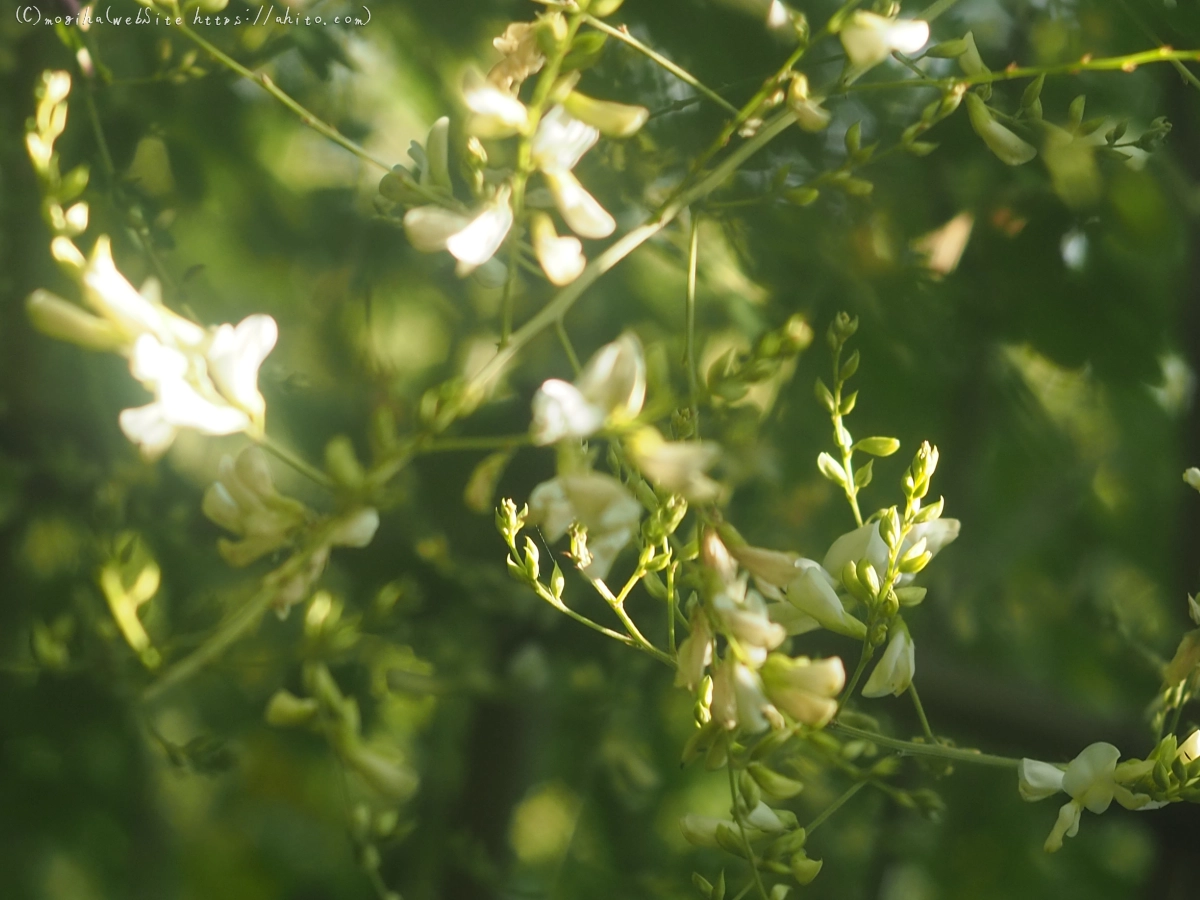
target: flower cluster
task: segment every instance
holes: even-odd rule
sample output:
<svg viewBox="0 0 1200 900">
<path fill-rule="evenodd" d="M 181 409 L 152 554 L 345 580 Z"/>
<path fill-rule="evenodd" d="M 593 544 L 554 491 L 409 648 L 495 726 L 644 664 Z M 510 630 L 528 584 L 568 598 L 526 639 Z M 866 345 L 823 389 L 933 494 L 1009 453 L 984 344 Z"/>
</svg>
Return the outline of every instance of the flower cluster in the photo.
<svg viewBox="0 0 1200 900">
<path fill-rule="evenodd" d="M 636 534 L 643 505 L 617 477 L 591 471 L 580 458 L 580 442 L 597 435 L 605 435 L 622 449 L 629 463 L 661 491 L 694 502 L 708 502 L 718 497 L 721 487 L 704 473 L 717 461 L 719 450 L 715 443 L 668 441 L 654 427 L 637 424 L 646 395 L 646 366 L 642 345 L 634 333 L 626 333 L 598 350 L 572 383 L 557 379 L 546 380 L 533 397 L 530 433 L 534 445 L 556 445 L 559 451 L 559 476 L 537 486 L 529 497 L 530 523 L 540 524 L 551 542 L 564 536 L 572 525 L 582 526 L 583 532 L 576 532 L 577 561 L 588 576 L 604 580 L 618 554 Z M 587 535 L 583 546 L 577 538 Z"/>
<path fill-rule="evenodd" d="M 109 238 L 101 236 L 86 262 L 72 242 L 60 237 L 56 253 L 78 276 L 88 311 L 44 290 L 34 291 L 27 303 L 33 324 L 48 335 L 92 348 L 117 352 L 129 359 L 131 374 L 155 397 L 151 404 L 122 411 L 119 420 L 123 432 L 151 460 L 167 451 L 181 429 L 189 428 L 210 436 L 246 432 L 256 436 L 263 434 L 266 405 L 257 385 L 259 368 L 275 344 L 279 332 L 272 316 L 252 315 L 237 325 L 226 324 L 207 329 L 165 307 L 158 282 L 149 278 L 138 292 L 114 265 Z"/>
<path fill-rule="evenodd" d="M 280 617 L 284 617 L 290 608 L 304 599 L 323 570 L 333 546 L 365 547 L 372 541 L 379 525 L 379 514 L 373 507 L 358 507 L 324 521 L 302 503 L 279 493 L 275 488 L 265 454 L 258 447 L 251 446 L 242 450 L 236 458 L 225 456 L 220 461 L 217 480 L 208 487 L 202 500 L 202 510 L 211 521 L 238 537 L 237 541 L 218 539 L 218 551 L 231 566 L 242 567 L 282 548 L 295 546 L 302 534 L 310 530 L 321 537 L 316 543 L 307 547 L 303 563 L 295 572 L 285 572 L 274 580 L 273 604 Z"/>
<path fill-rule="evenodd" d="M 406 234 L 413 247 L 424 252 L 448 251 L 457 261 L 456 273 L 463 277 L 491 261 L 516 224 L 523 226 L 527 207 L 537 207 L 535 191 L 525 195 L 528 177 L 540 174 L 554 208 L 573 235 L 560 236 L 548 211 L 532 208 L 527 215 L 534 254 L 551 284 L 566 285 L 579 276 L 587 262 L 580 239 L 608 238 L 616 228 L 615 218 L 581 185 L 573 170 L 602 135 L 623 139 L 636 133 L 649 117 L 646 108 L 593 99 L 575 90 L 578 71 L 559 73 L 561 61 L 571 47 L 575 31 L 560 11 L 551 11 L 533 22 L 513 23 L 492 43 L 503 56 L 485 76 L 471 67 L 464 76 L 462 90 L 468 146 L 468 165 L 472 167 L 473 206 L 456 201 L 450 173 L 447 118 L 436 121 L 423 148 L 414 148 L 417 176 L 399 166 L 381 182 L 381 193 L 411 206 L 402 217 Z M 516 138 L 519 142 L 516 166 L 501 170 L 487 169 L 488 154 L 482 142 Z M 544 74 L 528 106 L 519 96 L 524 81 L 539 72 Z M 409 205 L 417 197 L 437 202 Z M 547 65 L 549 53 L 555 64 Z"/>
</svg>

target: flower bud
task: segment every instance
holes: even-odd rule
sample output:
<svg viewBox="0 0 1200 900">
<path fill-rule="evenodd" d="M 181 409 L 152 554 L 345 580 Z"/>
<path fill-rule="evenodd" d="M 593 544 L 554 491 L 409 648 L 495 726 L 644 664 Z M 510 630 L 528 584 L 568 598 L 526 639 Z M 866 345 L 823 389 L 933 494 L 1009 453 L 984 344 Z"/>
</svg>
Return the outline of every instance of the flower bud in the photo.
<svg viewBox="0 0 1200 900">
<path fill-rule="evenodd" d="M 38 289 L 31 294 L 26 303 L 27 312 L 34 327 L 50 337 L 71 342 L 90 349 L 110 351 L 120 348 L 125 342 L 125 337 L 113 323 L 92 315 L 78 306 L 60 298 L 46 290 Z"/>
<path fill-rule="evenodd" d="M 1186 483 L 1197 491 L 1200 491 L 1200 468 L 1192 467 L 1185 471 L 1183 478 Z"/>
<path fill-rule="evenodd" d="M 649 116 L 649 110 L 641 106 L 635 106 L 591 98 L 573 90 L 563 101 L 563 106 L 571 116 L 595 128 L 606 136 L 616 138 L 627 138 L 636 133 L 645 123 Z"/>
<path fill-rule="evenodd" d="M 791 856 L 790 867 L 793 876 L 800 885 L 806 886 L 815 880 L 823 865 L 823 861 L 810 859 L 803 850 Z"/>
<path fill-rule="evenodd" d="M 993 153 L 1004 163 L 1015 166 L 1030 162 L 1037 154 L 1036 149 L 993 118 L 983 99 L 974 93 L 967 93 L 966 100 L 968 113 L 972 127 Z"/>
<path fill-rule="evenodd" d="M 816 133 L 828 127 L 832 116 L 821 104 L 820 99 L 809 96 L 807 76 L 797 72 L 793 77 L 787 95 L 788 104 L 799 126 L 806 131 Z"/>
<path fill-rule="evenodd" d="M 278 727 L 292 727 L 308 724 L 316 715 L 319 709 L 319 703 L 314 698 L 300 698 L 286 690 L 279 690 L 271 697 L 265 712 L 265 719 L 268 724 Z"/>
</svg>

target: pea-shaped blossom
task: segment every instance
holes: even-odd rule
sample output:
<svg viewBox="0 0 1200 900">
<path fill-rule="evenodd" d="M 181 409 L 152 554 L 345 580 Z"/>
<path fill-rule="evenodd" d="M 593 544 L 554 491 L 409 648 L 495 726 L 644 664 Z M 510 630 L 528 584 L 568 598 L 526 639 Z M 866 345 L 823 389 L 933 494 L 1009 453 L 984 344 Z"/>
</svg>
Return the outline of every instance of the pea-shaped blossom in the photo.
<svg viewBox="0 0 1200 900">
<path fill-rule="evenodd" d="M 558 210 L 569 227 L 578 235 L 585 238 L 605 238 L 615 230 L 615 220 L 580 183 L 572 171 L 584 154 L 597 142 L 600 133 L 598 129 L 572 116 L 561 106 L 555 106 L 542 117 L 531 143 L 531 161 L 545 178 Z"/>
<path fill-rule="evenodd" d="M 694 610 L 689 621 L 690 629 L 688 637 L 679 644 L 677 655 L 677 671 L 675 681 L 676 687 L 685 687 L 690 691 L 695 691 L 703 679 L 707 666 L 711 663 L 714 632 L 702 607 L 698 605 Z"/>
<path fill-rule="evenodd" d="M 1019 790 L 1024 799 L 1034 801 L 1050 796 L 1061 789 L 1072 798 L 1060 808 L 1056 822 L 1045 842 L 1044 849 L 1049 853 L 1061 849 L 1064 838 L 1077 835 L 1082 811 L 1086 809 L 1097 814 L 1105 812 L 1114 799 L 1127 809 L 1146 809 L 1156 806 L 1146 794 L 1135 794 L 1124 785 L 1142 777 L 1153 765 L 1147 761 L 1131 760 L 1118 766 L 1121 751 L 1111 744 L 1100 742 L 1089 745 L 1063 770 L 1050 764 L 1028 759 L 1022 760 L 1018 772 Z"/>
<path fill-rule="evenodd" d="M 838 32 L 849 63 L 848 80 L 852 80 L 884 61 L 894 52 L 912 54 L 921 50 L 928 41 L 930 32 L 928 23 L 921 20 L 899 20 L 860 10 L 853 13 Z"/>
<path fill-rule="evenodd" d="M 512 136 L 526 129 L 529 121 L 528 110 L 514 94 L 498 86 L 474 69 L 467 69 L 463 82 L 463 99 L 468 111 L 466 126 L 468 133 L 481 138 L 502 138 Z"/>
<path fill-rule="evenodd" d="M 773 720 L 779 721 L 779 714 L 766 695 L 764 685 L 758 673 L 729 654 L 714 667 L 711 711 L 713 720 L 729 731 L 740 730 L 750 733 L 757 733 L 767 729 Z"/>
<path fill-rule="evenodd" d="M 830 574 L 812 560 L 800 560 L 806 564 L 786 588 L 786 600 L 791 606 L 814 620 L 823 628 L 857 639 L 863 639 L 866 634 L 866 626 L 846 610 L 836 591 L 836 583 Z"/>
<path fill-rule="evenodd" d="M 757 591 L 747 590 L 745 577 L 728 585 L 714 597 L 712 605 L 717 621 L 722 631 L 737 640 L 741 649 L 751 663 L 757 667 L 766 660 L 768 652 L 779 646 L 787 638 L 787 629 L 770 619 L 765 601 Z"/>
<path fill-rule="evenodd" d="M 705 473 L 720 459 L 720 445 L 707 441 L 667 441 L 654 427 L 645 427 L 632 434 L 626 442 L 626 449 L 633 463 L 656 487 L 669 493 L 681 495 L 690 502 L 699 503 L 714 502 L 721 495 L 721 485 Z"/>
<path fill-rule="evenodd" d="M 225 455 L 220 461 L 217 480 L 208 487 L 203 497 L 202 510 L 209 519 L 240 538 L 237 542 L 222 538 L 218 540 L 218 550 L 229 564 L 238 567 L 244 566 L 290 543 L 298 530 L 309 520 L 311 513 L 302 503 L 279 493 L 274 486 L 265 455 L 258 447 L 247 447 L 234 458 Z"/>
<path fill-rule="evenodd" d="M 571 525 L 577 523 L 587 528 L 587 546 L 592 561 L 582 569 L 586 575 L 598 579 L 606 578 L 618 554 L 636 533 L 643 508 L 618 479 L 606 474 L 594 472 L 579 472 L 561 475 L 534 488 L 529 499 L 529 523 L 541 525 L 547 540 L 553 542 L 564 536 Z"/>
<path fill-rule="evenodd" d="M 798 722 L 820 729 L 836 715 L 838 696 L 845 685 L 846 675 L 842 661 L 838 657 L 816 660 L 805 657 L 789 658 L 783 654 L 773 653 L 768 658 L 761 672 L 767 695 L 777 709 L 789 715 Z"/>
<path fill-rule="evenodd" d="M 557 379 L 547 380 L 533 398 L 531 434 L 535 444 L 546 445 L 565 439 L 584 439 L 608 425 L 620 425 L 632 421 L 641 411 L 645 396 L 646 378 L 645 360 L 640 342 L 635 334 L 627 332 L 615 341 L 600 348 L 587 363 L 573 384 Z"/>
<path fill-rule="evenodd" d="M 915 645 L 906 627 L 900 622 L 893 626 L 889 642 L 882 656 L 862 690 L 862 695 L 870 699 L 888 695 L 901 696 L 911 685 L 915 672 Z"/>
<path fill-rule="evenodd" d="M 499 188 L 490 200 L 470 215 L 436 205 L 415 207 L 407 211 L 403 219 L 406 236 L 415 249 L 422 252 L 448 251 L 457 260 L 456 273 L 461 277 L 465 277 L 492 258 L 503 243 L 512 226 L 514 217 L 510 201 L 511 189 L 506 185 Z"/>
<path fill-rule="evenodd" d="M 85 265 L 80 255 L 80 281 L 85 302 L 95 315 L 44 291 L 34 292 L 27 305 L 34 324 L 50 335 L 96 349 L 113 350 L 129 358 L 131 374 L 155 395 L 153 403 L 123 411 L 118 419 L 123 432 L 152 460 L 168 449 L 181 429 L 189 428 L 211 436 L 243 432 L 262 434 L 266 405 L 257 385 L 259 367 L 277 342 L 278 330 L 273 317 L 253 314 L 237 325 L 225 324 L 209 330 L 165 308 L 158 283 L 150 279 L 137 292 L 115 266 L 108 237 L 99 237 Z"/>
</svg>

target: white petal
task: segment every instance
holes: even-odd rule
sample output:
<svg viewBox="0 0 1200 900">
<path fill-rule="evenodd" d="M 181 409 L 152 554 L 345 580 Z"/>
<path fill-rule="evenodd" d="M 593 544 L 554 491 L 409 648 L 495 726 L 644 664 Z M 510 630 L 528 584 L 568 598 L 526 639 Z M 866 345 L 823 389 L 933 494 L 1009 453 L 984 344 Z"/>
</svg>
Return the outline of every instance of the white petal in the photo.
<svg viewBox="0 0 1200 900">
<path fill-rule="evenodd" d="M 1189 764 L 1200 758 L 1200 730 L 1196 730 L 1183 742 L 1178 747 L 1177 755 L 1185 764 Z"/>
<path fill-rule="evenodd" d="M 448 240 L 471 224 L 471 218 L 438 206 L 429 205 L 413 208 L 407 211 L 403 219 L 406 236 L 414 248 L 421 252 L 437 252 L 446 248 Z"/>
<path fill-rule="evenodd" d="M 830 548 L 821 565 L 835 578 L 839 578 L 847 562 L 858 562 L 864 559 L 868 560 L 881 576 L 885 573 L 889 556 L 888 548 L 880 536 L 878 522 L 871 522 L 838 538 Z"/>
<path fill-rule="evenodd" d="M 1070 796 L 1094 813 L 1102 813 L 1112 801 L 1115 785 L 1113 775 L 1121 751 L 1110 743 L 1098 742 L 1088 746 L 1070 763 L 1064 775 L 1063 788 Z"/>
<path fill-rule="evenodd" d="M 540 525 L 548 541 L 553 542 L 562 537 L 575 520 L 575 511 L 565 493 L 561 480 L 556 478 L 537 485 L 530 494 L 528 522 Z"/>
<path fill-rule="evenodd" d="M 911 684 L 915 669 L 915 647 L 907 631 L 902 627 L 896 627 L 884 653 L 862 690 L 862 696 L 869 698 L 878 698 L 890 694 L 898 697 L 905 692 Z"/>
<path fill-rule="evenodd" d="M 544 173 L 558 209 L 569 227 L 577 234 L 584 238 L 599 239 L 611 235 L 617 226 L 612 216 L 586 191 L 572 173 L 566 171 L 548 172 Z"/>
<path fill-rule="evenodd" d="M 585 366 L 575 383 L 585 398 L 590 402 L 604 409 L 609 417 L 619 422 L 627 422 L 637 417 L 643 406 L 646 387 L 646 366 L 641 343 L 635 334 L 626 331 L 621 337 L 599 349 Z"/>
<path fill-rule="evenodd" d="M 472 115 L 468 118 L 467 129 L 471 134 L 485 138 L 500 138 L 516 134 L 528 125 L 528 111 L 517 97 L 495 86 L 474 69 L 469 69 L 464 76 L 463 92 L 465 104 Z"/>
<path fill-rule="evenodd" d="M 1032 802 L 1046 798 L 1062 790 L 1064 770 L 1051 764 L 1026 758 L 1021 760 L 1018 772 L 1020 796 L 1025 800 Z"/>
<path fill-rule="evenodd" d="M 582 273 L 587 261 L 582 251 L 582 246 L 578 238 L 570 236 L 558 236 L 548 215 L 539 212 L 534 219 L 532 229 L 533 245 L 539 263 L 551 283 L 561 286 L 571 283 Z"/>
<path fill-rule="evenodd" d="M 787 588 L 786 597 L 789 603 L 821 624 L 824 628 L 853 637 L 860 638 L 865 635 L 865 626 L 846 611 L 826 576 L 815 567 L 805 567 Z"/>
<path fill-rule="evenodd" d="M 153 390 L 163 381 L 183 379 L 188 369 L 188 359 L 180 352 L 172 347 L 165 346 L 151 334 L 144 334 L 135 341 L 130 357 L 130 366 L 131 374 L 144 385 Z"/>
<path fill-rule="evenodd" d="M 172 444 L 177 434 L 178 429 L 167 421 L 160 404 L 156 402 L 142 407 L 127 409 L 120 412 L 119 421 L 120 427 L 128 439 L 137 444 L 145 458 L 153 460 L 162 455 Z"/>
<path fill-rule="evenodd" d="M 531 426 L 531 435 L 535 444 L 544 446 L 566 438 L 584 438 L 593 434 L 603 426 L 605 418 L 605 410 L 588 402 L 576 386 L 557 379 L 552 379 L 545 382 L 535 396 L 532 403 L 533 419 Z"/>
<path fill-rule="evenodd" d="M 217 387 L 225 397 L 257 419 L 261 418 L 265 411 L 265 402 L 257 386 L 258 372 L 262 363 L 274 347 L 278 337 L 278 328 L 274 319 L 267 315 L 253 315 L 245 319 L 235 327 L 227 324 L 220 326 L 215 333 L 207 354 L 208 370 Z"/>
<path fill-rule="evenodd" d="M 481 265 L 491 259 L 506 237 L 513 223 L 513 213 L 506 189 L 501 191 L 493 201 L 464 228 L 446 240 L 446 249 L 461 262 L 472 267 Z"/>
<path fill-rule="evenodd" d="M 357 511 L 354 515 L 347 519 L 332 532 L 329 539 L 331 544 L 352 547 L 364 547 L 370 544 L 379 526 L 379 513 L 373 508 L 368 507 Z"/>
<path fill-rule="evenodd" d="M 221 435 L 237 433 L 246 430 L 250 424 L 249 416 L 241 410 L 223 403 L 214 402 L 201 395 L 192 385 L 182 380 L 166 380 L 158 385 L 158 402 L 167 421 L 176 426 L 192 428 L 209 435 Z"/>
<path fill-rule="evenodd" d="M 85 300 L 94 309 L 133 335 L 149 332 L 164 340 L 168 339 L 167 329 L 162 315 L 162 309 L 151 303 L 135 290 L 115 266 L 111 253 L 111 245 L 108 236 L 101 236 L 97 240 L 82 276 Z"/>
<path fill-rule="evenodd" d="M 573 169 L 580 159 L 599 139 L 599 130 L 571 116 L 560 106 L 555 106 L 542 117 L 531 144 L 531 158 L 537 168 L 547 172 L 565 172 Z"/>
</svg>

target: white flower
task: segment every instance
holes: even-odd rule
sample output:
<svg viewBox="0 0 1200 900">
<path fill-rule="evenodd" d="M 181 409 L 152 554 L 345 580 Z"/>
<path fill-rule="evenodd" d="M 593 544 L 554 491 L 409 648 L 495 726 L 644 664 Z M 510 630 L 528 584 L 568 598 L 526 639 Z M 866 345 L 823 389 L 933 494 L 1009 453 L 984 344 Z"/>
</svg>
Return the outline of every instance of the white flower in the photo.
<svg viewBox="0 0 1200 900">
<path fill-rule="evenodd" d="M 1045 852 L 1055 852 L 1060 849 L 1064 838 L 1076 836 L 1083 808 L 1099 815 L 1106 811 L 1114 799 L 1124 807 L 1132 810 L 1155 808 L 1161 804 L 1152 802 L 1147 794 L 1133 794 L 1123 783 L 1139 780 L 1153 765 L 1150 761 L 1131 760 L 1118 766 L 1120 751 L 1111 744 L 1100 742 L 1087 746 L 1059 776 L 1055 767 L 1033 760 L 1023 759 L 1019 771 L 1019 789 L 1026 800 L 1040 800 L 1053 794 L 1056 782 L 1072 799 L 1061 807 L 1055 824 L 1044 845 Z"/>
<path fill-rule="evenodd" d="M 879 532 L 879 522 L 875 521 L 866 524 L 838 538 L 830 548 L 823 561 L 823 566 L 834 579 L 840 578 L 847 563 L 857 563 L 864 560 L 870 563 L 881 577 L 886 573 L 889 560 L 889 551 Z M 962 526 L 958 519 L 940 519 L 916 524 L 909 531 L 901 545 L 901 556 L 922 539 L 926 541 L 926 550 L 934 555 L 958 537 Z M 899 584 L 908 584 L 915 576 L 907 574 L 900 577 Z"/>
<path fill-rule="evenodd" d="M 810 560 L 803 560 L 811 564 L 804 567 L 788 586 L 785 599 L 795 608 L 814 619 L 824 628 L 857 639 L 862 639 L 866 634 L 865 625 L 846 611 L 835 590 L 833 579 L 821 566 Z"/>
<path fill-rule="evenodd" d="M 535 444 L 545 445 L 567 438 L 581 439 L 589 436 L 608 424 L 623 425 L 633 420 L 640 413 L 645 397 L 645 362 L 640 342 L 633 333 L 627 332 L 615 341 L 600 348 L 588 362 L 573 385 L 554 378 L 545 382 L 534 397 L 531 433 Z"/>
<path fill-rule="evenodd" d="M 202 510 L 210 520 L 241 538 L 237 543 L 223 538 L 218 541 L 218 548 L 223 558 L 233 566 L 245 566 L 264 555 L 290 543 L 296 530 L 306 522 L 309 513 L 303 504 L 281 495 L 275 490 L 264 453 L 258 447 L 248 447 L 239 453 L 236 460 L 225 455 L 218 466 L 218 479 L 208 487 L 203 497 Z"/>
<path fill-rule="evenodd" d="M 770 724 L 768 717 L 777 718 L 778 713 L 767 698 L 759 675 L 747 666 L 728 656 L 714 667 L 713 680 L 713 694 L 711 708 L 713 719 L 726 729 L 731 731 L 739 728 L 750 733 L 758 733 L 768 728 Z"/>
<path fill-rule="evenodd" d="M 730 548 L 729 552 L 754 578 L 761 591 L 768 597 L 775 600 L 783 599 L 782 590 L 798 575 L 801 568 L 799 555 L 755 547 L 745 544 Z"/>
<path fill-rule="evenodd" d="M 131 356 L 131 373 L 155 394 L 155 401 L 147 406 L 124 410 L 119 417 L 120 426 L 128 438 L 138 444 L 147 459 L 155 459 L 167 450 L 181 428 L 191 428 L 209 435 L 227 435 L 247 430 L 252 425 L 248 413 L 230 405 L 220 396 L 206 377 L 196 377 L 203 394 L 188 379 L 192 367 L 187 356 L 175 348 L 164 346 L 149 334 L 144 334 L 135 342 Z"/>
<path fill-rule="evenodd" d="M 500 138 L 512 136 L 526 129 L 528 125 L 528 112 L 525 106 L 514 94 L 502 89 L 486 79 L 476 69 L 468 69 L 464 75 L 463 92 L 465 104 L 470 113 L 465 127 L 471 135 L 483 138 Z"/>
<path fill-rule="evenodd" d="M 507 236 L 513 224 L 513 212 L 509 201 L 511 190 L 506 184 L 499 189 L 493 199 L 471 217 L 439 206 L 430 205 L 411 208 L 404 216 L 405 233 L 413 247 L 422 252 L 436 252 L 447 249 L 458 261 L 456 272 L 460 277 L 464 277 L 492 258 Z"/>
<path fill-rule="evenodd" d="M 97 239 L 90 257 L 82 273 L 85 302 L 124 333 L 130 345 L 142 334 L 151 334 L 164 344 L 170 346 L 198 347 L 204 340 L 207 332 L 202 327 L 174 313 L 162 305 L 160 288 L 157 281 L 147 280 L 139 294 L 116 268 L 111 252 L 111 243 L 106 235 Z"/>
<path fill-rule="evenodd" d="M 1037 154 L 1036 148 L 1023 140 L 1009 129 L 995 120 L 983 99 L 973 92 L 966 94 L 965 99 L 968 114 L 972 127 L 992 152 L 1004 163 L 1015 166 L 1030 162 Z"/>
<path fill-rule="evenodd" d="M 534 250 L 538 261 L 550 282 L 558 286 L 563 286 L 575 280 L 585 268 L 587 261 L 582 251 L 582 245 L 578 238 L 571 236 L 558 236 L 550 216 L 541 212 L 535 212 L 532 218 L 531 233 Z"/>
<path fill-rule="evenodd" d="M 862 690 L 862 696 L 869 698 L 876 698 L 891 694 L 898 697 L 908 689 L 915 673 L 915 646 L 906 628 L 900 623 L 893 627 L 891 637 L 883 655 Z"/>
<path fill-rule="evenodd" d="M 805 131 L 816 133 L 828 127 L 832 114 L 821 105 L 821 98 L 810 97 L 807 77 L 801 73 L 795 73 L 789 88 L 787 98 L 789 108 L 795 116 L 798 125 Z"/>
<path fill-rule="evenodd" d="M 278 328 L 274 319 L 266 315 L 252 315 L 235 326 L 223 324 L 215 330 L 205 355 L 208 363 L 208 371 L 219 391 L 235 405 L 249 414 L 253 420 L 260 423 L 265 413 L 265 402 L 257 386 L 258 372 L 262 363 L 274 347 L 278 337 Z"/>
<path fill-rule="evenodd" d="M 1185 482 L 1195 490 L 1200 491 L 1200 468 L 1194 467 L 1190 467 L 1185 472 L 1183 477 Z"/>
<path fill-rule="evenodd" d="M 872 565 L 881 576 L 886 572 L 889 558 L 889 550 L 879 534 L 879 523 L 875 521 L 866 524 L 838 538 L 830 547 L 822 563 L 824 569 L 835 578 L 840 578 L 847 563 L 857 563 L 865 559 Z"/>
<path fill-rule="evenodd" d="M 847 80 L 852 80 L 885 60 L 895 51 L 912 54 L 921 50 L 929 39 L 929 24 L 921 20 L 898 20 L 863 11 L 856 11 L 840 29 L 839 36 L 850 65 L 850 73 Z"/>
<path fill-rule="evenodd" d="M 719 460 L 720 446 L 712 442 L 679 441 L 667 442 L 655 428 L 648 427 L 639 430 L 627 441 L 627 449 L 633 462 L 647 478 L 663 491 L 681 495 L 691 502 L 702 503 L 715 501 L 721 494 L 720 485 L 704 473 Z"/>
<path fill-rule="evenodd" d="M 1044 799 L 1062 790 L 1065 770 L 1057 766 L 1028 758 L 1023 758 L 1018 770 L 1020 796 L 1025 800 L 1031 802 Z"/>
<path fill-rule="evenodd" d="M 693 693 L 703 679 L 705 670 L 712 660 L 713 631 L 706 615 L 701 607 L 697 606 L 690 619 L 690 631 L 688 637 L 680 643 L 677 653 L 677 671 L 675 681 L 676 687 L 685 687 Z"/>
<path fill-rule="evenodd" d="M 828 723 L 837 712 L 837 698 L 845 684 L 846 676 L 842 661 L 836 657 L 820 660 L 813 660 L 806 657 L 791 659 L 782 654 L 775 653 L 769 656 L 761 673 L 767 694 L 773 704 L 798 722 L 819 728 Z"/>
<path fill-rule="evenodd" d="M 529 499 L 529 523 L 541 524 L 548 541 L 556 541 L 564 535 L 572 523 L 578 522 L 586 528 L 592 561 L 584 570 L 585 574 L 595 579 L 604 579 L 620 551 L 635 535 L 643 508 L 618 479 L 595 471 L 561 475 L 534 488 Z"/>
<path fill-rule="evenodd" d="M 722 630 L 736 639 L 756 667 L 766 660 L 767 652 L 778 646 L 787 638 L 787 632 L 784 627 L 770 620 L 764 600 L 756 591 L 746 591 L 744 577 L 741 582 L 730 585 L 713 599 L 713 609 Z"/>
<path fill-rule="evenodd" d="M 571 172 L 582 156 L 598 141 L 599 130 L 573 117 L 561 106 L 555 106 L 541 118 L 531 145 L 532 162 L 544 175 L 557 207 L 569 227 L 583 238 L 605 238 L 615 230 L 615 220 L 582 186 Z"/>
</svg>

